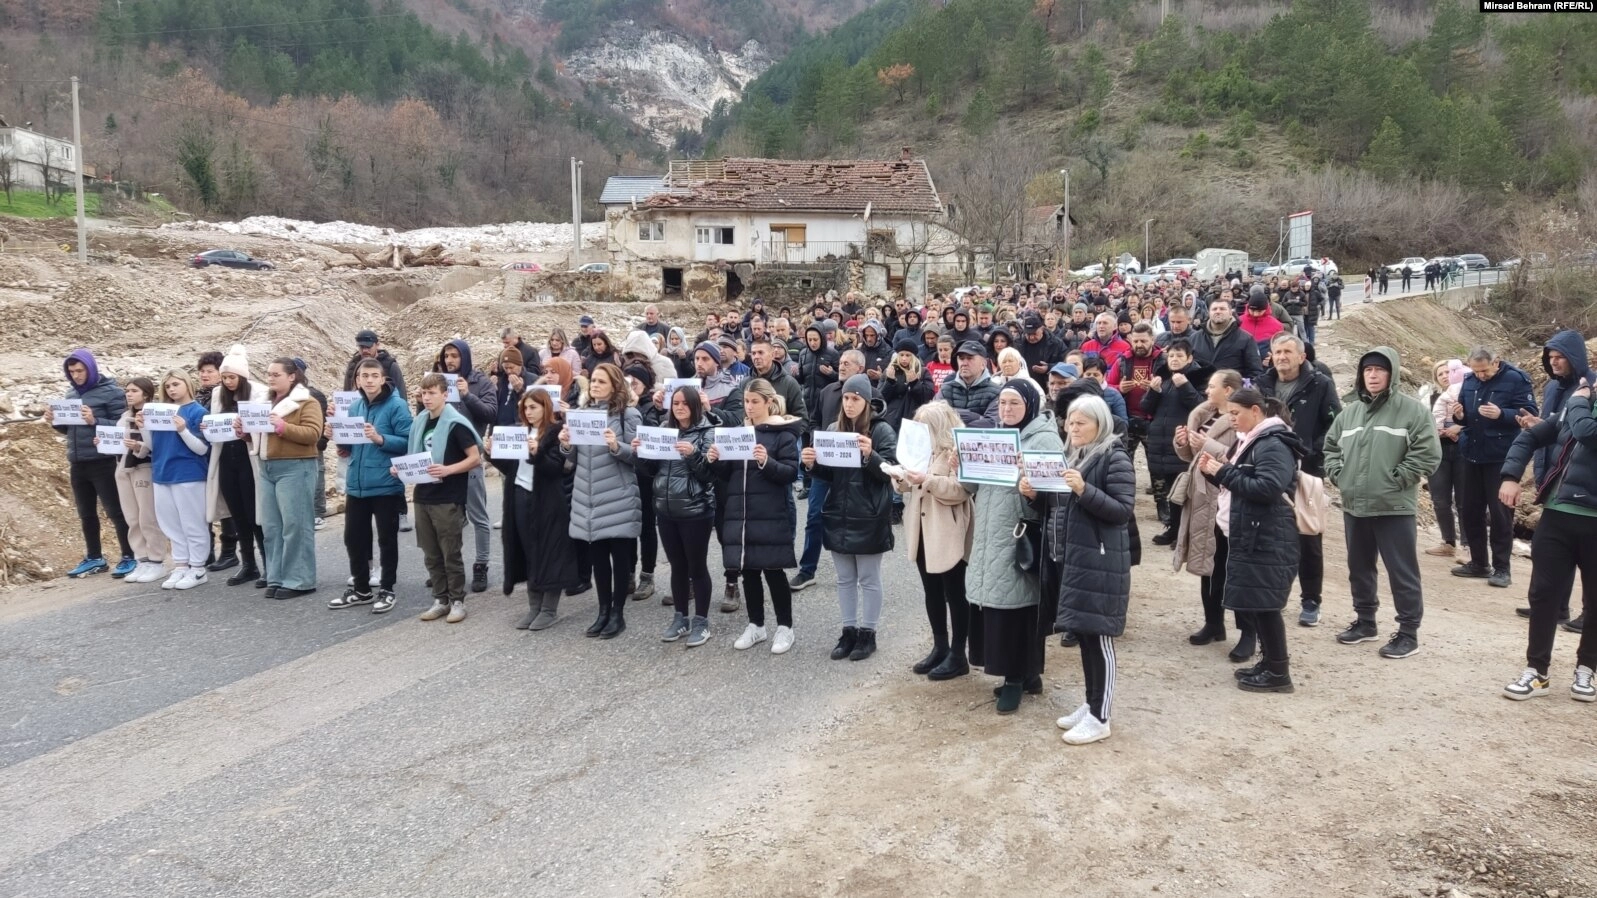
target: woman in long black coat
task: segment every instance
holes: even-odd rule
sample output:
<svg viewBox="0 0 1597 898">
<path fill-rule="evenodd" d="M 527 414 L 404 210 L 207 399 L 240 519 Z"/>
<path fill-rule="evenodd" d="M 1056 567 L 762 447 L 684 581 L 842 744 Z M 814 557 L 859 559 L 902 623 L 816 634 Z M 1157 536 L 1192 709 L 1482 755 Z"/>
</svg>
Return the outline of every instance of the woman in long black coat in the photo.
<svg viewBox="0 0 1597 898">
<path fill-rule="evenodd" d="M 559 435 L 564 419 L 543 390 L 531 390 L 521 397 L 518 408 L 521 422 L 529 429 L 529 459 L 520 462 L 513 473 L 507 474 L 506 497 L 501 534 L 504 559 L 504 593 L 509 596 L 519 582 L 527 583 L 529 613 L 517 626 L 535 631 L 546 629 L 556 621 L 562 592 L 580 582 L 576 546 L 569 534 L 571 507 L 572 469 L 567 457 L 559 451 Z"/>
<path fill-rule="evenodd" d="M 1240 437 L 1226 462 L 1204 452 L 1198 466 L 1206 477 L 1222 488 L 1218 518 L 1229 545 L 1223 605 L 1241 615 L 1251 615 L 1263 652 L 1263 660 L 1254 667 L 1237 671 L 1239 686 L 1247 692 L 1292 692 L 1283 615 L 1298 570 L 1299 542 L 1294 510 L 1290 502 L 1304 448 L 1290 426 L 1289 415 L 1279 401 L 1248 388 L 1231 393 L 1226 408 Z"/>
<path fill-rule="evenodd" d="M 1151 416 L 1145 441 L 1147 464 L 1155 495 L 1157 512 L 1167 528 L 1152 538 L 1154 545 L 1168 546 L 1176 541 L 1180 528 L 1182 504 L 1170 502 L 1170 491 L 1175 479 L 1189 467 L 1175 450 L 1175 435 L 1179 427 L 1185 426 L 1192 411 L 1202 403 L 1208 380 L 1214 369 L 1205 363 L 1193 360 L 1190 346 L 1183 340 L 1172 343 L 1155 367 L 1154 378 L 1142 401 L 1142 411 Z"/>
<path fill-rule="evenodd" d="M 1059 584 L 1057 614 L 1051 629 L 1076 634 L 1082 659 L 1086 700 L 1076 711 L 1057 720 L 1068 744 L 1087 744 L 1108 738 L 1116 674 L 1114 640 L 1124 632 L 1131 582 L 1131 551 L 1128 524 L 1134 514 L 1136 496 L 1135 473 L 1129 457 L 1115 435 L 1112 415 L 1101 397 L 1078 397 L 1070 406 L 1065 421 L 1068 493 L 1043 493 L 1048 510 L 1045 543 L 1052 561 L 1066 574 Z M 1024 494 L 1030 487 L 1029 481 L 1021 488 Z"/>
</svg>

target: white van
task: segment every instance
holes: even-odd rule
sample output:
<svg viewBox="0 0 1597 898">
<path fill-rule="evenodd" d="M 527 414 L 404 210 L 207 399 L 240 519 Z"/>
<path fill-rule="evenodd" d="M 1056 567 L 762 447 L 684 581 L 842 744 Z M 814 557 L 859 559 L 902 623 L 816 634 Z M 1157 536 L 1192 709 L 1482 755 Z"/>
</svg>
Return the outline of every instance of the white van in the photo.
<svg viewBox="0 0 1597 898">
<path fill-rule="evenodd" d="M 1205 248 L 1196 254 L 1197 264 L 1195 270 L 1195 277 L 1203 282 L 1229 271 L 1240 271 L 1247 274 L 1249 263 L 1249 257 L 1245 251 L 1219 248 Z"/>
</svg>

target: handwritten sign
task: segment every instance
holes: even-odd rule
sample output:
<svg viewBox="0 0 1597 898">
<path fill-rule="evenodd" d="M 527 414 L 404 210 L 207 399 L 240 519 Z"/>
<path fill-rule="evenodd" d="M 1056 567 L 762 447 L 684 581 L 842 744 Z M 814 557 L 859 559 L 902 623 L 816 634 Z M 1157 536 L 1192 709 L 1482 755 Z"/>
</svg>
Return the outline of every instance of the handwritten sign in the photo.
<svg viewBox="0 0 1597 898">
<path fill-rule="evenodd" d="M 928 474 L 933 451 L 932 438 L 928 426 L 907 418 L 902 421 L 897 445 L 896 454 L 899 465 L 907 470 L 922 474 Z"/>
<path fill-rule="evenodd" d="M 361 395 L 358 391 L 335 391 L 332 396 L 333 412 L 333 418 L 347 417 L 349 411 Z"/>
<path fill-rule="evenodd" d="M 143 409 L 144 423 L 146 430 L 154 432 L 176 432 L 176 427 L 174 422 L 179 406 L 168 403 L 146 403 Z"/>
<path fill-rule="evenodd" d="M 270 420 L 271 410 L 271 403 L 261 402 L 241 402 L 238 406 L 239 417 L 243 424 L 243 431 L 248 434 L 266 434 L 273 433 L 274 429 Z"/>
<path fill-rule="evenodd" d="M 370 441 L 365 434 L 365 427 L 366 423 L 363 417 L 338 416 L 330 419 L 334 444 L 352 446 L 369 444 Z"/>
<path fill-rule="evenodd" d="M 743 427 L 716 427 L 713 433 L 713 443 L 718 451 L 719 459 L 723 461 L 752 461 L 754 449 L 757 443 L 754 426 Z"/>
<path fill-rule="evenodd" d="M 490 435 L 490 457 L 494 459 L 525 460 L 529 458 L 529 448 L 528 444 L 529 434 L 528 428 L 520 426 L 497 426 Z"/>
<path fill-rule="evenodd" d="M 608 426 L 609 415 L 605 410 L 575 410 L 567 413 L 566 419 L 570 433 L 572 445 L 589 445 L 604 446 L 606 443 L 603 435 Z"/>
<path fill-rule="evenodd" d="M 58 426 L 81 426 L 87 424 L 82 415 L 83 403 L 78 399 L 64 399 L 62 400 L 51 400 L 48 405 L 52 413 L 53 425 Z"/>
<path fill-rule="evenodd" d="M 861 468 L 861 458 L 857 434 L 850 432 L 817 431 L 813 435 L 813 445 L 816 451 L 817 464 L 830 467 L 849 468 Z"/>
<path fill-rule="evenodd" d="M 233 425 L 238 416 L 234 414 L 215 414 L 202 417 L 202 430 L 206 440 L 211 443 L 219 443 L 237 440 Z"/>
<path fill-rule="evenodd" d="M 1040 452 L 1028 452 L 1022 454 L 1022 463 L 1025 474 L 1032 489 L 1041 492 L 1071 492 L 1070 487 L 1063 477 L 1068 468 L 1064 453 Z"/>
<path fill-rule="evenodd" d="M 671 460 L 680 458 L 674 445 L 681 439 L 676 428 L 643 426 L 638 428 L 638 438 L 640 442 L 638 453 L 639 458 L 651 460 Z"/>
<path fill-rule="evenodd" d="M 448 383 L 448 388 L 446 401 L 450 403 L 457 403 L 461 401 L 461 395 L 459 391 L 458 384 L 460 376 L 458 374 L 444 373 L 443 376 Z"/>
<path fill-rule="evenodd" d="M 987 429 L 957 428 L 953 431 L 959 460 L 958 479 L 962 482 L 994 485 L 1013 486 L 1018 483 L 1021 457 L 1019 432 L 1012 429 Z"/>
<path fill-rule="evenodd" d="M 396 457 L 393 462 L 393 466 L 399 478 L 403 483 L 412 485 L 437 483 L 441 481 L 427 472 L 428 468 L 435 463 L 431 454 L 424 452 L 404 456 Z"/>
<path fill-rule="evenodd" d="M 105 455 L 123 455 L 127 453 L 128 449 L 125 443 L 127 436 L 127 428 L 103 426 L 96 426 L 97 443 L 96 448 L 98 453 Z"/>
</svg>

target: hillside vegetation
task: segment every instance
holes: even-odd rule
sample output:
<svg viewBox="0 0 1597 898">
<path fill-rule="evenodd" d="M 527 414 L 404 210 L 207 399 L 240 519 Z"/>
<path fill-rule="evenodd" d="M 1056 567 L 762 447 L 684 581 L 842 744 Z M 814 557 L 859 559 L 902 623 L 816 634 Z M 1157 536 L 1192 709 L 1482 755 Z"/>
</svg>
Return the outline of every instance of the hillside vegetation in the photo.
<svg viewBox="0 0 1597 898">
<path fill-rule="evenodd" d="M 1154 244 L 1176 249 L 1235 244 L 1267 255 L 1276 245 L 1279 217 L 1300 208 L 1315 208 L 1317 250 L 1370 261 L 1411 245 L 1418 251 L 1500 250 L 1504 225 L 1524 208 L 1574 201 L 1582 181 L 1591 178 L 1597 141 L 1597 19 L 1580 15 L 1483 17 L 1473 3 L 1300 0 L 1293 3 L 1220 2 L 1180 4 L 1161 26 L 1156 3 L 1125 0 L 902 0 L 889 0 L 829 34 L 809 41 L 752 84 L 740 104 L 719 111 L 704 127 L 704 151 L 786 156 L 888 152 L 911 140 L 945 172 L 994 155 L 995 144 L 1021 143 L 1006 159 L 1031 166 L 1031 202 L 1062 200 L 1061 167 L 1072 168 L 1073 208 L 1086 244 L 1098 249 L 1134 233 L 1140 250 L 1142 221 L 1157 219 Z"/>
</svg>

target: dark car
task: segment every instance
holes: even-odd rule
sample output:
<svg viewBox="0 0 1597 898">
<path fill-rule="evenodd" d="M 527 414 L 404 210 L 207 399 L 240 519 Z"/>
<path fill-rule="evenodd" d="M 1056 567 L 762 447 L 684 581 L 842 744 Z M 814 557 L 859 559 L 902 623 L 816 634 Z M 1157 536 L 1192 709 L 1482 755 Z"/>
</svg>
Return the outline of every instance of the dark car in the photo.
<svg viewBox="0 0 1597 898">
<path fill-rule="evenodd" d="M 1481 254 L 1461 254 L 1458 258 L 1462 263 L 1464 268 L 1468 270 L 1473 270 L 1486 269 L 1491 267 L 1490 263 L 1487 257 Z"/>
<path fill-rule="evenodd" d="M 1270 263 L 1266 260 L 1254 260 L 1249 266 L 1249 272 L 1251 276 L 1256 277 L 1262 276 L 1266 268 L 1270 267 Z"/>
<path fill-rule="evenodd" d="M 195 255 L 190 262 L 192 267 L 201 268 L 216 265 L 234 268 L 257 270 L 266 270 L 274 268 L 271 262 L 256 259 L 240 251 L 218 249 L 208 251 Z"/>
</svg>

